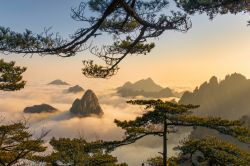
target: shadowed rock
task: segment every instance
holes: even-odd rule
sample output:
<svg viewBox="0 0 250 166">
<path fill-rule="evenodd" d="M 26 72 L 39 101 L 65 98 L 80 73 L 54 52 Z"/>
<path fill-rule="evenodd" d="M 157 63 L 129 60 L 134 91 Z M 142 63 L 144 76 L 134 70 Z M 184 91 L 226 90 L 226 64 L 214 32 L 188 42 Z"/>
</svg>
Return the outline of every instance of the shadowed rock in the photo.
<svg viewBox="0 0 250 166">
<path fill-rule="evenodd" d="M 70 107 L 70 112 L 75 115 L 80 116 L 85 116 L 96 115 L 101 116 L 103 115 L 103 111 L 99 104 L 98 99 L 94 92 L 91 90 L 87 90 L 81 99 L 76 99 L 73 103 L 71 109 Z"/>
<path fill-rule="evenodd" d="M 30 107 L 26 107 L 23 112 L 26 113 L 53 113 L 57 111 L 57 109 L 47 104 L 43 104 L 39 105 L 35 105 Z"/>
</svg>

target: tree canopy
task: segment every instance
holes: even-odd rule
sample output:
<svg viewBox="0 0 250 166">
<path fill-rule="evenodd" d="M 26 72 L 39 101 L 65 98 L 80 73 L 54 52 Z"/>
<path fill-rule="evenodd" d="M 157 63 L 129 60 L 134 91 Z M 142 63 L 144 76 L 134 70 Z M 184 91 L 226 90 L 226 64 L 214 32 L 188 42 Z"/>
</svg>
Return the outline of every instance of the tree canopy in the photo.
<svg viewBox="0 0 250 166">
<path fill-rule="evenodd" d="M 28 128 L 26 124 L 22 122 L 17 122 L 19 123 L 14 123 L 7 125 L 1 125 L 0 128 L 0 165 L 5 166 L 9 166 L 14 165 L 25 159 L 28 160 L 33 160 L 33 156 L 34 158 L 38 153 L 43 152 L 47 149 L 46 148 L 43 144 L 45 142 L 42 140 L 47 134 L 47 132 L 43 132 L 40 137 L 36 138 L 33 138 L 33 136 L 28 130 Z"/>
<path fill-rule="evenodd" d="M 84 67 L 81 72 L 88 77 L 108 78 L 114 75 L 119 69 L 118 65 L 126 56 L 130 55 L 147 54 L 156 46 L 151 40 L 159 37 L 166 31 L 172 30 L 182 32 L 187 32 L 191 27 L 191 21 L 187 14 L 202 13 L 207 13 L 212 18 L 217 14 L 222 14 L 231 13 L 235 14 L 241 12 L 249 12 L 250 0 L 161 0 L 88 0 L 80 3 L 78 7 L 72 9 L 72 17 L 74 20 L 84 22 L 84 26 L 75 31 L 69 38 L 63 38 L 57 33 L 51 33 L 47 30 L 40 34 L 35 34 L 30 29 L 22 33 L 12 31 L 10 28 L 0 27 L 0 51 L 4 53 L 18 53 L 29 54 L 52 55 L 57 55 L 61 57 L 70 57 L 76 55 L 79 51 L 88 50 L 99 59 L 103 60 L 104 64 L 97 64 L 92 60 L 83 60 Z M 92 39 L 97 40 L 99 35 L 112 35 L 114 44 L 97 46 L 93 44 Z M 177 5 L 176 9 L 170 7 L 170 2 L 175 2 Z M 89 17 L 84 13 L 91 10 L 92 14 Z"/>
<path fill-rule="evenodd" d="M 176 0 L 176 3 L 177 1 L 179 7 L 180 7 L 190 14 L 199 13 L 205 13 L 210 16 L 210 19 L 214 18 L 217 14 L 226 14 L 230 13 L 232 14 L 236 14 L 241 12 L 248 13 L 250 12 L 250 1 L 248 0 Z"/>
<path fill-rule="evenodd" d="M 101 145 L 103 141 L 87 142 L 85 139 L 81 138 L 76 138 L 72 139 L 66 138 L 61 138 L 57 139 L 53 138 L 49 141 L 55 151 L 51 153 L 51 154 L 45 157 L 40 158 L 40 161 L 46 162 L 49 165 L 54 165 L 57 163 L 61 163 L 66 165 L 79 166 L 86 166 L 84 165 L 91 166 L 126 166 L 128 165 L 124 163 L 118 164 L 117 162 L 117 158 L 104 152 Z"/>
<path fill-rule="evenodd" d="M 148 1 L 140 0 L 90 0 L 83 2 L 76 8 L 72 9 L 72 18 L 77 21 L 85 22 L 86 27 L 82 27 L 72 34 L 69 39 L 64 39 L 57 34 L 49 33 L 46 29 L 44 33 L 36 34 L 29 30 L 22 33 L 12 31 L 10 28 L 0 27 L 0 51 L 6 53 L 40 54 L 41 55 L 57 55 L 63 57 L 67 57 L 74 56 L 78 51 L 88 50 L 93 54 L 104 61 L 105 65 L 97 65 L 92 60 L 84 62 L 83 74 L 88 77 L 94 77 L 107 78 L 115 74 L 119 68 L 118 65 L 127 55 L 134 54 L 148 54 L 155 45 L 152 43 L 148 42 L 149 39 L 159 37 L 165 30 L 173 30 L 182 32 L 186 32 L 191 27 L 191 23 L 186 14 L 178 11 L 172 11 L 167 14 L 164 10 L 168 8 L 169 2 L 166 0 L 152 0 Z M 113 36 L 113 44 L 109 45 L 105 45 L 98 47 L 88 42 L 94 38 L 96 39 L 100 34 L 104 35 L 107 34 Z M 94 13 L 89 18 L 84 14 L 87 9 Z"/>
<path fill-rule="evenodd" d="M 244 127 L 240 121 L 234 121 L 224 120 L 220 118 L 212 117 L 200 117 L 192 115 L 191 109 L 197 108 L 199 106 L 191 105 L 186 105 L 173 103 L 169 102 L 165 102 L 161 100 L 135 100 L 127 102 L 129 103 L 137 105 L 145 105 L 146 109 L 150 109 L 143 113 L 141 117 L 138 117 L 134 120 L 127 121 L 123 121 L 115 120 L 115 124 L 125 130 L 125 138 L 121 141 L 113 142 L 110 147 L 115 148 L 119 146 L 127 145 L 133 143 L 139 139 L 149 135 L 159 136 L 163 138 L 163 152 L 162 161 L 163 165 L 167 165 L 167 134 L 175 132 L 179 129 L 176 127 L 196 127 L 200 126 L 201 127 L 210 128 L 218 131 L 223 134 L 230 135 L 243 142 L 250 143 L 250 132 L 248 128 Z M 226 151 L 219 155 L 224 155 L 224 158 L 233 158 L 229 155 L 234 155 L 234 158 L 239 158 L 239 154 L 229 152 L 226 148 L 228 148 L 230 144 L 220 144 L 220 142 L 215 140 L 189 140 L 189 141 L 185 142 L 183 147 L 179 147 L 185 155 L 187 152 L 193 153 L 197 151 L 205 152 L 204 156 L 209 157 L 213 157 L 206 153 L 210 153 L 209 148 L 214 149 L 210 155 L 215 155 L 217 145 L 219 149 L 221 145 L 221 151 Z M 245 153 L 238 152 L 242 154 L 244 159 L 246 157 Z M 210 141 L 212 145 L 204 144 Z M 222 158 L 220 161 L 221 163 L 225 163 Z M 233 161 L 233 159 L 231 160 L 228 159 L 228 162 Z M 232 147 L 233 152 L 234 147 Z M 193 148 L 194 152 L 191 148 Z M 186 150 L 189 149 L 190 151 Z"/>
<path fill-rule="evenodd" d="M 11 61 L 12 62 L 6 62 L 2 59 L 0 59 L 0 90 L 7 91 L 13 91 L 23 89 L 26 83 L 26 82 L 22 80 L 22 75 L 26 70 L 26 68 L 25 67 L 15 66 L 15 62 Z"/>
</svg>

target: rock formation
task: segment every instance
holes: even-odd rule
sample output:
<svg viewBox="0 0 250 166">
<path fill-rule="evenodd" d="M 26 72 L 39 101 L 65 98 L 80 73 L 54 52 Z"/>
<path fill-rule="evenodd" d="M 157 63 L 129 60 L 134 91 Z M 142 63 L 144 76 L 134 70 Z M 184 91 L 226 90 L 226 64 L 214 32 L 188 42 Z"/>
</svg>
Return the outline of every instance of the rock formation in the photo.
<svg viewBox="0 0 250 166">
<path fill-rule="evenodd" d="M 87 90 L 81 99 L 76 99 L 73 103 L 71 109 L 70 107 L 70 112 L 75 115 L 82 117 L 86 116 L 95 115 L 101 116 L 103 115 L 103 111 L 99 104 L 98 99 L 94 92 L 91 90 Z"/>
<path fill-rule="evenodd" d="M 35 105 L 30 107 L 26 107 L 23 112 L 26 113 L 53 113 L 57 111 L 57 109 L 47 104 L 43 104 L 39 105 Z"/>
</svg>

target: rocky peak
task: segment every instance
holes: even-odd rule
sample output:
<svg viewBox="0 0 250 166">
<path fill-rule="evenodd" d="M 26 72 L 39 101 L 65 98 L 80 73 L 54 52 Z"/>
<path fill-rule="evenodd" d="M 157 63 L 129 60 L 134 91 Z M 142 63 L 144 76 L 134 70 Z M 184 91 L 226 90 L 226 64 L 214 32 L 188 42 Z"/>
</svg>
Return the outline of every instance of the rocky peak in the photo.
<svg viewBox="0 0 250 166">
<path fill-rule="evenodd" d="M 218 81 L 217 77 L 214 76 L 210 78 L 209 83 L 209 84 L 214 85 L 218 85 Z"/>
<path fill-rule="evenodd" d="M 71 109 L 70 107 L 70 112 L 73 114 L 80 116 L 84 116 L 95 115 L 99 115 L 99 116 L 103 115 L 103 111 L 101 107 L 100 106 L 98 99 L 94 92 L 91 90 L 87 90 L 81 99 L 76 99 L 72 105 Z"/>
</svg>

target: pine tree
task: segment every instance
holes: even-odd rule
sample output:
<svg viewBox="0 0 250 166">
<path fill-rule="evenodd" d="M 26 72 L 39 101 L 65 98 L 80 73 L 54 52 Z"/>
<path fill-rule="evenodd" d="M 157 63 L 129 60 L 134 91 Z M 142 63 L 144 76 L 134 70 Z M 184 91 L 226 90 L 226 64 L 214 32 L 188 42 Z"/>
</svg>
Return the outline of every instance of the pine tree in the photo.
<svg viewBox="0 0 250 166">
<path fill-rule="evenodd" d="M 47 149 L 43 145 L 43 140 L 42 140 L 47 134 L 47 132 L 43 132 L 40 137 L 36 138 L 33 138 L 33 136 L 28 130 L 28 128 L 24 122 L 17 122 L 19 123 L 14 123 L 6 125 L 1 125 L 0 128 L 0 165 L 5 166 L 11 166 L 17 164 L 22 160 L 26 159 L 32 161 L 33 159 L 37 154 L 38 153 L 43 152 Z"/>
<path fill-rule="evenodd" d="M 161 100 L 134 100 L 127 103 L 138 105 L 145 105 L 149 111 L 145 112 L 142 116 L 130 121 L 123 121 L 115 120 L 115 124 L 125 130 L 125 139 L 121 141 L 115 141 L 110 144 L 110 149 L 125 145 L 133 143 L 139 139 L 149 135 L 160 136 L 163 140 L 163 145 L 162 162 L 164 166 L 167 165 L 167 139 L 168 134 L 172 132 L 176 132 L 176 127 L 180 126 L 184 127 L 186 126 L 197 127 L 199 126 L 213 129 L 218 131 L 223 134 L 230 135 L 234 137 L 243 142 L 250 143 L 250 131 L 246 128 L 241 126 L 241 122 L 235 121 L 224 120 L 220 118 L 208 117 L 198 117 L 193 115 L 191 110 L 196 108 L 199 106 L 191 105 L 185 105 L 168 102 L 165 102 Z M 182 150 L 190 144 L 195 146 L 195 143 L 202 143 L 202 139 L 200 142 L 187 142 L 184 146 Z M 235 157 L 239 156 L 235 153 Z"/>
<path fill-rule="evenodd" d="M 26 82 L 22 80 L 22 75 L 26 70 L 26 68 L 25 67 L 15 66 L 15 62 L 6 62 L 2 59 L 0 59 L 0 90 L 7 91 L 12 91 L 19 90 L 23 88 L 24 88 Z"/>
<path fill-rule="evenodd" d="M 50 141 L 50 145 L 52 145 L 54 151 L 53 151 L 51 155 L 44 157 L 37 157 L 37 160 L 44 161 L 49 165 L 57 165 L 57 163 L 61 163 L 66 165 L 79 166 L 86 166 L 84 165 L 91 166 L 124 166 L 128 165 L 124 163 L 118 164 L 117 162 L 117 158 L 104 152 L 102 148 L 102 141 L 88 142 L 84 139 L 80 138 L 79 139 L 75 138 L 74 139 L 66 138 L 61 138 L 57 139 L 53 138 Z"/>
<path fill-rule="evenodd" d="M 40 34 L 36 34 L 29 30 L 22 33 L 12 31 L 10 28 L 0 27 L 0 51 L 7 53 L 38 54 L 43 55 L 57 55 L 63 57 L 68 57 L 73 56 L 80 51 L 88 50 L 94 55 L 103 60 L 105 65 L 101 65 L 95 64 L 92 60 L 84 62 L 83 74 L 88 77 L 93 77 L 108 78 L 113 75 L 119 70 L 118 65 L 127 55 L 143 55 L 148 53 L 155 47 L 154 43 L 147 42 L 149 39 L 156 38 L 163 34 L 166 31 L 174 30 L 172 31 L 187 32 L 191 27 L 191 23 L 186 14 L 179 11 L 164 12 L 169 9 L 169 0 L 89 0 L 81 2 L 77 8 L 72 9 L 72 17 L 74 20 L 84 22 L 85 27 L 80 28 L 67 39 L 63 38 L 57 34 L 54 34 L 47 30 Z M 100 35 L 109 35 L 113 36 L 111 44 L 104 43 L 100 48 L 89 41 L 93 39 L 97 40 Z M 92 12 L 91 17 L 87 17 L 84 12 L 87 10 Z"/>
<path fill-rule="evenodd" d="M 221 14 L 228 14 L 228 13 L 232 14 L 243 13 L 249 13 L 250 11 L 250 1 L 248 0 L 175 0 L 180 8 L 184 9 L 184 10 L 190 14 L 199 13 L 206 13 L 212 20 L 216 15 Z"/>
<path fill-rule="evenodd" d="M 0 27 L 0 51 L 6 53 L 38 54 L 43 55 L 57 55 L 63 57 L 69 57 L 74 55 L 81 51 L 88 50 L 100 59 L 104 61 L 104 65 L 95 64 L 93 60 L 87 61 L 83 61 L 84 67 L 82 71 L 85 76 L 89 77 L 108 78 L 114 75 L 119 69 L 118 65 L 127 55 L 143 55 L 149 53 L 156 45 L 147 41 L 161 36 L 166 31 L 172 31 L 187 32 L 191 27 L 191 21 L 186 13 L 190 14 L 199 13 L 207 13 L 212 18 L 217 14 L 235 13 L 245 12 L 249 13 L 249 8 L 250 4 L 249 0 L 161 0 L 88 0 L 80 3 L 78 7 L 72 9 L 72 19 L 83 22 L 86 27 L 81 27 L 68 38 L 63 38 L 57 33 L 50 33 L 49 28 L 40 34 L 36 34 L 29 30 L 22 33 L 12 31 L 10 28 Z M 100 47 L 94 45 L 90 40 L 97 39 L 99 35 L 109 35 L 113 36 L 112 43 L 108 45 L 105 43 Z M 171 2 L 176 2 L 177 6 L 180 10 L 172 10 L 169 7 Z M 91 17 L 86 16 L 85 11 L 92 11 Z"/>
<path fill-rule="evenodd" d="M 229 165 L 238 166 L 248 166 L 250 162 L 250 156 L 249 152 L 243 151 L 245 150 L 240 149 L 236 146 L 225 141 L 220 140 L 214 137 L 207 137 L 209 138 L 197 139 L 187 139 L 182 142 L 183 143 L 174 149 L 181 151 L 177 157 L 172 157 L 167 160 L 168 165 L 173 166 L 179 165 L 183 166 L 188 165 L 195 165 L 200 164 L 198 165 L 208 166 L 212 165 L 221 166 Z M 148 159 L 147 163 L 151 166 L 162 166 L 162 156 L 158 156 L 153 158 Z"/>
</svg>

